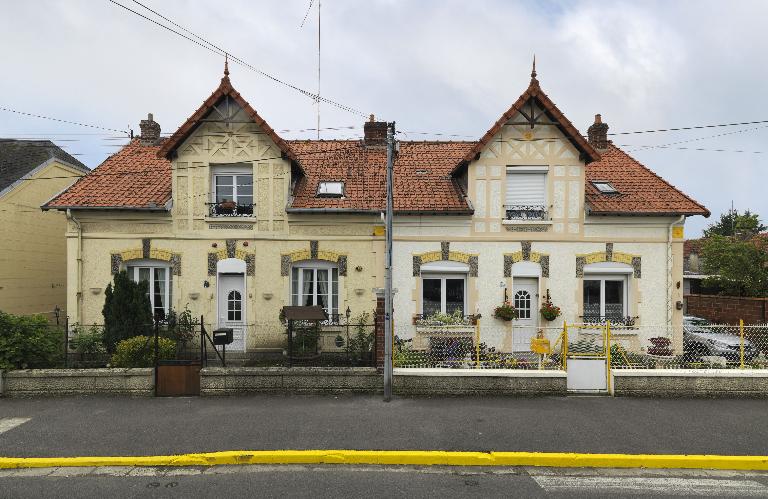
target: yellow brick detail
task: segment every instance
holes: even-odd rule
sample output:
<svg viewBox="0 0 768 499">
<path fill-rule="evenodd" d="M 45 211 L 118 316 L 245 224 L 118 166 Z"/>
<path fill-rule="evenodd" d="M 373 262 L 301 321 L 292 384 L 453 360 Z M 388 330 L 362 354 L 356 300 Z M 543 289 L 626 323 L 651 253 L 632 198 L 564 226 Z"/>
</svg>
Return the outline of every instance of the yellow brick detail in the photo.
<svg viewBox="0 0 768 499">
<path fill-rule="evenodd" d="M 244 250 L 240 249 L 236 249 L 235 254 L 235 258 L 245 261 L 247 254 Z"/>
<path fill-rule="evenodd" d="M 317 258 L 320 260 L 332 262 L 337 262 L 340 256 L 338 253 L 331 251 L 319 250 L 318 253 Z"/>
<path fill-rule="evenodd" d="M 448 260 L 458 262 L 464 263 L 468 263 L 469 261 L 470 255 L 465 253 L 459 252 L 449 252 L 449 256 Z"/>
<path fill-rule="evenodd" d="M 295 262 L 305 260 L 309 260 L 311 255 L 309 250 L 301 250 L 290 253 L 290 256 L 291 262 Z"/>
<path fill-rule="evenodd" d="M 386 232 L 385 227 L 381 226 L 374 226 L 373 229 L 373 235 L 376 236 L 384 236 Z"/>
<path fill-rule="evenodd" d="M 169 250 L 156 249 L 150 249 L 150 258 L 158 260 L 170 261 L 172 254 Z"/>
<path fill-rule="evenodd" d="M 219 260 L 227 259 L 228 258 L 227 251 L 226 249 L 219 249 L 216 253 Z"/>
<path fill-rule="evenodd" d="M 142 249 L 134 249 L 132 250 L 128 250 L 121 253 L 122 260 L 125 261 L 134 260 L 143 258 L 143 253 Z"/>
<path fill-rule="evenodd" d="M 598 253 L 593 253 L 586 255 L 585 260 L 586 264 L 605 262 L 606 260 L 606 256 L 605 252 L 600 252 Z"/>
<path fill-rule="evenodd" d="M 672 230 L 672 237 L 675 239 L 683 239 L 684 237 L 684 227 L 680 226 L 674 226 Z"/>
<path fill-rule="evenodd" d="M 442 261 L 442 253 L 439 251 L 430 252 L 424 253 L 420 255 L 422 263 L 426 263 L 438 261 Z"/>
<path fill-rule="evenodd" d="M 542 255 L 539 253 L 535 252 L 531 252 L 530 257 L 530 261 L 536 263 L 540 263 L 540 260 Z"/>
<path fill-rule="evenodd" d="M 619 252 L 615 252 L 613 255 L 613 261 L 630 265 L 632 264 L 633 255 Z"/>
</svg>

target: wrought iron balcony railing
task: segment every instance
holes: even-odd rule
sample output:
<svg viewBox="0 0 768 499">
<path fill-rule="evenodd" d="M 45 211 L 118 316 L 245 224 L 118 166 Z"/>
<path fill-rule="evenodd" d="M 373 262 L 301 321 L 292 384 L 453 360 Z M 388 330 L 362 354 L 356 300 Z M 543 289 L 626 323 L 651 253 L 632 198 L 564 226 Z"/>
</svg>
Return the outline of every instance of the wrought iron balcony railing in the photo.
<svg viewBox="0 0 768 499">
<path fill-rule="evenodd" d="M 633 327 L 635 324 L 638 317 L 609 315 L 610 316 L 590 315 L 582 315 L 582 320 L 584 324 L 593 325 L 603 325 L 608 321 L 610 321 L 612 325 L 627 327 Z"/>
<path fill-rule="evenodd" d="M 504 205 L 505 213 L 505 219 L 508 220 L 548 220 L 548 214 L 546 206 L 542 205 Z"/>
<path fill-rule="evenodd" d="M 214 217 L 248 217 L 253 216 L 254 204 L 244 204 L 232 202 L 220 202 L 218 203 L 206 203 L 208 207 L 209 216 Z"/>
</svg>

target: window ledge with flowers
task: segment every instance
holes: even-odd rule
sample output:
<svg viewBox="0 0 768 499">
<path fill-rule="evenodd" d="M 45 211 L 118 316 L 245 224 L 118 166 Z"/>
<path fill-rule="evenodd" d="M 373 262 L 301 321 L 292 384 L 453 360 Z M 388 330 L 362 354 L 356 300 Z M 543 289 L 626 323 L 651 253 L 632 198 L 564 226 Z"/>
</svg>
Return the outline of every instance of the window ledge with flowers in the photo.
<svg viewBox="0 0 768 499">
<path fill-rule="evenodd" d="M 473 338 L 475 334 L 475 329 L 479 315 L 464 316 L 460 310 L 458 310 L 451 314 L 436 313 L 428 316 L 419 315 L 415 315 L 413 319 L 414 325 L 416 326 L 417 340 L 414 345 L 415 348 L 426 348 L 429 343 L 429 337 L 440 337 Z"/>
</svg>

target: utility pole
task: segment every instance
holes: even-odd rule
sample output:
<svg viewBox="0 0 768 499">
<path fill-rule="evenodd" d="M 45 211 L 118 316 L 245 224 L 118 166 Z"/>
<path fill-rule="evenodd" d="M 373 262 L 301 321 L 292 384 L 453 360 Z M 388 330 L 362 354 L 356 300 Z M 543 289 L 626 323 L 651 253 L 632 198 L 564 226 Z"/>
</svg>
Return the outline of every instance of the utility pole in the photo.
<svg viewBox="0 0 768 499">
<path fill-rule="evenodd" d="M 384 401 L 389 402 L 392 397 L 393 365 L 392 361 L 393 351 L 393 316 L 392 259 L 393 236 L 392 232 L 393 220 L 393 168 L 395 143 L 394 138 L 395 122 L 387 123 L 387 151 L 386 184 L 385 239 L 385 290 L 384 369 Z"/>
</svg>

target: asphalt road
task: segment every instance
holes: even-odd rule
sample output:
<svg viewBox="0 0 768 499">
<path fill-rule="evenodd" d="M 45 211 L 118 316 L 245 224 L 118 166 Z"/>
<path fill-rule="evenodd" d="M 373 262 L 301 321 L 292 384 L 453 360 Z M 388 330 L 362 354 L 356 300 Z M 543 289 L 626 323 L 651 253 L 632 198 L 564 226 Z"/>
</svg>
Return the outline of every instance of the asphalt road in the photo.
<svg viewBox="0 0 768 499">
<path fill-rule="evenodd" d="M 427 467 L 358 467 L 338 466 L 228 466 L 209 468 L 107 468 L 0 470 L 0 497 L 26 498 L 71 497 L 309 497 L 313 498 L 338 497 L 618 497 L 765 497 L 768 493 L 768 473 L 717 472 L 674 470 L 581 470 L 534 468 L 494 468 L 490 469 Z"/>
<path fill-rule="evenodd" d="M 304 449 L 419 449 L 434 450 L 579 452 L 768 455 L 768 400 L 630 399 L 603 397 L 499 398 L 399 398 L 384 404 L 379 396 L 252 396 L 216 398 L 122 398 L 72 397 L 56 399 L 0 399 L 0 456 L 17 457 L 35 456 L 150 455 L 231 450 Z"/>
</svg>

